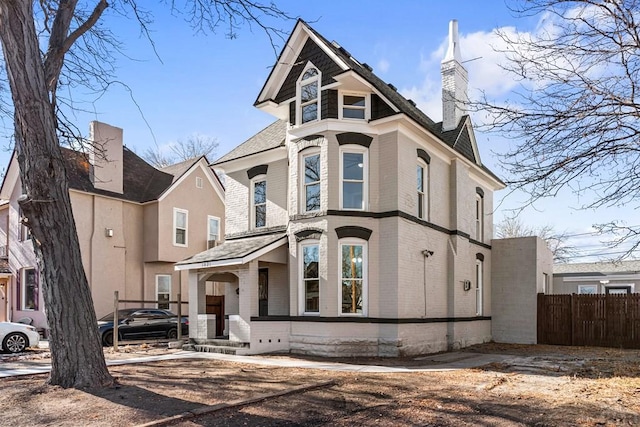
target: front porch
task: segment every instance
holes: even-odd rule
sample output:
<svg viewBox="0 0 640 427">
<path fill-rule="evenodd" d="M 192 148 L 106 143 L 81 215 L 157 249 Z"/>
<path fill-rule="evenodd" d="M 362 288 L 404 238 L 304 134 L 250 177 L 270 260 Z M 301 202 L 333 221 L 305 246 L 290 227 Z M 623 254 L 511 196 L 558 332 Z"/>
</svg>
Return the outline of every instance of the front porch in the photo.
<svg viewBox="0 0 640 427">
<path fill-rule="evenodd" d="M 287 327 L 265 328 L 265 322 L 252 322 L 252 318 L 274 316 L 287 316 L 289 312 L 288 241 L 286 234 L 279 233 L 270 235 L 231 240 L 176 264 L 176 270 L 188 270 L 190 339 L 187 349 L 234 354 L 250 354 L 289 351 L 289 331 L 287 322 L 266 322 Z"/>
</svg>

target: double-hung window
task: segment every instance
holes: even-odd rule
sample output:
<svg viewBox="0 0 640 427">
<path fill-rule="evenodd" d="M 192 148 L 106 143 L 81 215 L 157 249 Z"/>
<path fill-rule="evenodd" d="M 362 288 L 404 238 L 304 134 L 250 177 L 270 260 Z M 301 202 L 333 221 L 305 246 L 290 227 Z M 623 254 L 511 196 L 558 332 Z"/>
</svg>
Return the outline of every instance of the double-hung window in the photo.
<svg viewBox="0 0 640 427">
<path fill-rule="evenodd" d="M 267 184 L 266 179 L 262 178 L 261 180 L 260 178 L 253 181 L 252 214 L 254 228 L 266 227 L 267 215 L 267 198 L 266 194 L 267 190 Z"/>
<path fill-rule="evenodd" d="M 174 239 L 173 242 L 174 246 L 188 246 L 188 211 L 183 209 L 175 208 L 173 209 L 174 216 L 174 231 L 173 235 Z"/>
<path fill-rule="evenodd" d="M 319 243 L 317 241 L 300 245 L 302 254 L 301 261 L 301 277 L 302 281 L 301 286 L 301 295 L 303 299 L 301 306 L 303 307 L 302 314 L 318 314 L 320 311 L 320 304 L 319 300 L 320 296 L 319 265 Z"/>
<path fill-rule="evenodd" d="M 303 73 L 298 83 L 299 117 L 298 123 L 302 124 L 319 119 L 319 105 L 320 83 L 320 73 L 315 67 L 309 66 Z"/>
<path fill-rule="evenodd" d="M 417 173 L 417 214 L 418 218 L 423 219 L 427 219 L 428 199 L 428 170 L 426 165 L 421 162 L 419 162 L 416 169 Z"/>
<path fill-rule="evenodd" d="M 483 316 L 483 261 L 480 259 L 476 259 L 476 316 Z"/>
<path fill-rule="evenodd" d="M 483 240 L 484 228 L 484 202 L 482 194 L 477 193 L 475 201 L 475 239 L 480 242 L 484 241 Z"/>
<path fill-rule="evenodd" d="M 21 282 L 20 291 L 20 306 L 22 310 L 38 310 L 39 304 L 39 293 L 37 276 L 35 268 L 25 268 L 20 271 L 20 278 Z"/>
<path fill-rule="evenodd" d="M 341 110 L 343 119 L 348 119 L 363 120 L 367 118 L 367 96 L 359 94 L 353 94 L 343 93 L 340 99 L 341 103 Z"/>
<path fill-rule="evenodd" d="M 303 211 L 307 212 L 320 211 L 320 197 L 321 193 L 320 184 L 320 152 L 316 152 L 302 156 L 303 176 L 303 191 L 302 195 L 303 201 Z"/>
<path fill-rule="evenodd" d="M 340 175 L 341 185 L 340 189 L 341 195 L 341 208 L 348 210 L 366 210 L 367 204 L 367 195 L 368 189 L 367 187 L 368 163 L 367 149 L 348 147 L 341 150 L 340 157 Z"/>
<path fill-rule="evenodd" d="M 156 277 L 156 292 L 157 308 L 162 309 L 169 309 L 169 304 L 171 292 L 171 275 L 158 274 Z"/>
<path fill-rule="evenodd" d="M 215 246 L 216 242 L 220 240 L 220 235 L 219 226 L 220 218 L 212 216 L 208 216 L 208 234 L 207 238 L 208 244 L 208 249 Z"/>
<path fill-rule="evenodd" d="M 345 239 L 340 242 L 340 263 L 341 267 L 340 282 L 340 311 L 341 315 L 366 315 L 367 270 L 367 251 L 366 242 L 352 239 Z"/>
</svg>

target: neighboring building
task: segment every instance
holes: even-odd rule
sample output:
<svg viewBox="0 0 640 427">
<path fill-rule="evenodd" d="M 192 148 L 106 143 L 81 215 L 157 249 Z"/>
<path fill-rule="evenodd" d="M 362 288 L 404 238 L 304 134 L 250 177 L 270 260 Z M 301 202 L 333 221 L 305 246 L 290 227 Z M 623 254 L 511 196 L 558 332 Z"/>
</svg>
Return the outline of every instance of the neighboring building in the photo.
<svg viewBox="0 0 640 427">
<path fill-rule="evenodd" d="M 449 49 L 442 63 L 443 93 L 443 122 L 435 123 L 393 87 L 376 76 L 367 64 L 359 62 L 335 42 L 329 42 L 304 22 L 299 20 L 254 105 L 279 119 L 213 164 L 227 175 L 226 243 L 176 264 L 177 270 L 189 272 L 191 325 L 199 322 L 190 335 L 200 342 L 215 335 L 204 314 L 210 312 L 205 301 L 206 281 L 225 282 L 215 289 L 224 309 L 217 317 L 218 326 L 231 341 L 248 343 L 247 353 L 278 351 L 324 355 L 399 356 L 441 351 L 491 340 L 493 192 L 505 184 L 481 163 L 470 118 L 465 111 L 467 73 L 461 63 L 456 22 L 451 22 Z"/>
<path fill-rule="evenodd" d="M 119 299 L 152 301 L 159 300 L 174 301 L 180 292 L 183 300 L 187 300 L 188 288 L 185 276 L 174 270 L 174 263 L 209 248 L 224 234 L 224 188 L 204 157 L 192 159 L 160 170 L 153 167 L 123 145 L 123 130 L 98 122 L 91 122 L 90 140 L 104 151 L 104 156 L 92 152 L 85 154 L 63 148 L 70 188 L 70 197 L 86 275 L 91 289 L 97 316 L 101 317 L 113 311 L 114 291 L 119 291 Z M 2 241 L 0 256 L 0 288 L 6 295 L 4 317 L 15 320 L 25 317 L 32 318 L 36 327 L 46 329 L 46 321 L 33 248 L 28 228 L 22 225 L 18 199 L 22 193 L 17 157 L 13 154 L 0 191 L 0 237 Z M 176 310 L 176 306 L 162 303 L 159 306 Z M 0 309 L 0 321 L 4 314 Z"/>
<path fill-rule="evenodd" d="M 546 293 L 561 294 L 623 294 L 640 292 L 640 260 L 631 261 L 560 264 L 554 265 L 552 288 Z"/>
</svg>

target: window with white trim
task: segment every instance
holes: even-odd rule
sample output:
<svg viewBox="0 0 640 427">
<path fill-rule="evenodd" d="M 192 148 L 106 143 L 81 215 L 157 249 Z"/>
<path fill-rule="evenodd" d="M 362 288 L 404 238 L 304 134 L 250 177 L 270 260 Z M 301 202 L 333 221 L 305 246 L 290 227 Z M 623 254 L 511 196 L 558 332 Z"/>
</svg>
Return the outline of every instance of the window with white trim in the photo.
<svg viewBox="0 0 640 427">
<path fill-rule="evenodd" d="M 483 240 L 484 228 L 484 203 L 483 196 L 477 192 L 475 200 L 475 239 L 480 242 L 484 241 Z"/>
<path fill-rule="evenodd" d="M 173 208 L 173 226 L 174 230 L 173 237 L 173 245 L 186 247 L 188 244 L 188 232 L 188 211 L 183 209 L 177 208 Z"/>
<path fill-rule="evenodd" d="M 172 275 L 158 274 L 156 276 L 156 300 L 158 301 L 157 306 L 158 309 L 170 309 L 169 304 L 171 292 L 171 287 Z"/>
<path fill-rule="evenodd" d="M 196 187 L 201 189 L 202 187 L 203 189 L 203 179 L 200 177 L 196 177 Z"/>
<path fill-rule="evenodd" d="M 598 289 L 597 285 L 578 285 L 578 294 L 596 294 L 598 293 Z"/>
<path fill-rule="evenodd" d="M 39 290 L 37 274 L 35 268 L 23 268 L 20 272 L 20 304 L 21 310 L 38 310 L 39 306 Z"/>
<path fill-rule="evenodd" d="M 368 113 L 367 109 L 368 101 L 368 95 L 352 93 L 342 93 L 340 96 L 340 102 L 339 109 L 341 113 L 341 118 L 344 119 L 363 120 L 368 119 Z"/>
<path fill-rule="evenodd" d="M 366 315 L 367 291 L 367 242 L 359 239 L 342 239 L 340 242 L 340 264 L 341 268 L 340 277 L 340 315 Z"/>
<path fill-rule="evenodd" d="M 476 259 L 476 316 L 483 316 L 483 260 Z"/>
<path fill-rule="evenodd" d="M 266 194 L 267 190 L 267 183 L 266 178 L 263 177 L 252 180 L 252 220 L 253 228 L 260 228 L 266 226 L 267 218 L 267 208 L 266 204 L 267 200 Z"/>
<path fill-rule="evenodd" d="M 320 210 L 321 189 L 320 186 L 320 171 L 321 167 L 320 160 L 320 153 L 318 149 L 313 151 L 305 152 L 302 158 L 301 164 L 302 166 L 302 184 L 301 182 L 302 192 L 301 196 L 302 204 L 302 212 L 312 212 Z"/>
<path fill-rule="evenodd" d="M 340 152 L 340 205 L 341 209 L 350 210 L 366 210 L 368 201 L 368 153 L 366 148 L 359 146 L 342 146 Z"/>
<path fill-rule="evenodd" d="M 220 234 L 219 227 L 220 219 L 217 217 L 208 215 L 208 236 L 207 238 L 208 242 L 220 241 Z"/>
<path fill-rule="evenodd" d="M 419 161 L 416 168 L 417 174 L 417 214 L 418 218 L 423 219 L 428 219 L 428 166 L 421 161 Z"/>
<path fill-rule="evenodd" d="M 309 64 L 302 74 L 298 82 L 297 89 L 298 107 L 298 116 L 297 123 L 302 124 L 319 119 L 320 105 L 320 79 L 321 75 L 317 68 L 310 64 Z"/>
<path fill-rule="evenodd" d="M 301 305 L 301 314 L 319 314 L 320 310 L 320 297 L 319 256 L 319 242 L 311 240 L 300 245 L 300 273 L 301 281 L 300 285 Z"/>
<path fill-rule="evenodd" d="M 26 224 L 27 219 L 23 216 L 22 208 L 19 208 L 19 216 L 18 220 L 19 232 L 19 240 L 22 241 L 26 241 L 31 239 L 31 234 L 30 229 Z"/>
</svg>

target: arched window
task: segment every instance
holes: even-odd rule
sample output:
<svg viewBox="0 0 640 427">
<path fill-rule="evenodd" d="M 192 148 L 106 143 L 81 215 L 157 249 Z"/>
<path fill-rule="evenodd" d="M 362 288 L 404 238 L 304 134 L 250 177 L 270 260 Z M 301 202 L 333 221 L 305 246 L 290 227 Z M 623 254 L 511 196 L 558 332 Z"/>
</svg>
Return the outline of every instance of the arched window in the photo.
<svg viewBox="0 0 640 427">
<path fill-rule="evenodd" d="M 298 124 L 302 124 L 319 119 L 320 95 L 320 81 L 321 73 L 311 64 L 309 64 L 302 74 L 298 82 L 298 97 L 299 113 Z"/>
<path fill-rule="evenodd" d="M 319 240 L 309 239 L 299 242 L 299 294 L 300 296 L 299 311 L 301 315 L 318 315 L 320 312 L 320 282 L 319 263 L 320 259 L 319 248 Z"/>
<path fill-rule="evenodd" d="M 484 238 L 484 193 L 481 188 L 478 187 L 476 190 L 475 209 L 475 239 L 480 242 L 483 242 Z"/>
<path fill-rule="evenodd" d="M 367 316 L 367 301 L 368 283 L 367 270 L 368 266 L 367 241 L 355 238 L 346 238 L 340 240 L 339 246 L 340 260 L 340 315 L 354 315 Z"/>
<path fill-rule="evenodd" d="M 476 257 L 476 312 L 477 316 L 483 316 L 483 275 L 484 265 L 483 267 L 484 260 L 484 256 L 481 254 L 477 254 Z"/>
<path fill-rule="evenodd" d="M 301 212 L 313 212 L 321 210 L 321 154 L 319 148 L 310 148 L 303 151 L 300 158 L 301 170 L 300 192 L 301 208 Z"/>
</svg>

